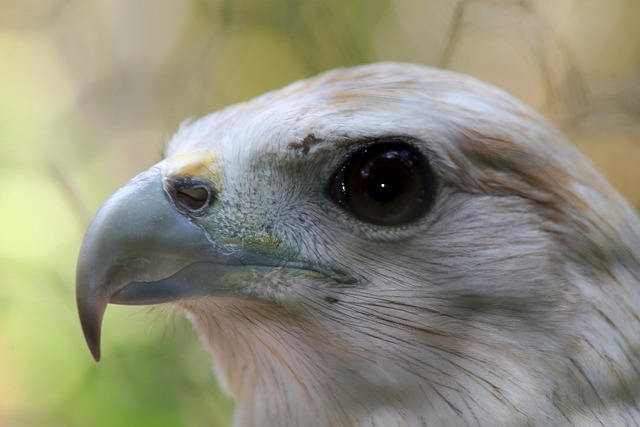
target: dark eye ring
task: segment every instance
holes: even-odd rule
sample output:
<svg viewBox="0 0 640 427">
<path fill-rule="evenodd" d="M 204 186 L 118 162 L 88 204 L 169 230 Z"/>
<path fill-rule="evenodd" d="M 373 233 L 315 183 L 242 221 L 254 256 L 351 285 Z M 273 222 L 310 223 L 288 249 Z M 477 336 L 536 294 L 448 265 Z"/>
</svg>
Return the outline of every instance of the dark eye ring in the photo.
<svg viewBox="0 0 640 427">
<path fill-rule="evenodd" d="M 435 198 L 435 178 L 426 158 L 409 144 L 403 142 L 389 141 L 366 147 L 356 152 L 335 172 L 328 184 L 328 193 L 334 201 L 356 217 L 364 221 L 375 224 L 389 226 L 405 224 L 417 219 L 429 210 Z"/>
</svg>

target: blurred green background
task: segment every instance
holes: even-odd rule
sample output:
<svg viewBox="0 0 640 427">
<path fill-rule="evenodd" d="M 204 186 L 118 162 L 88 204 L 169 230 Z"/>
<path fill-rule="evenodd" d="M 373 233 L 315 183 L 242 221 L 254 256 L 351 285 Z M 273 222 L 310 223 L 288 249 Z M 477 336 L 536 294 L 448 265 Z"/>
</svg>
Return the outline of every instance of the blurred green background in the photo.
<svg viewBox="0 0 640 427">
<path fill-rule="evenodd" d="M 180 312 L 164 307 L 155 308 L 109 307 L 103 331 L 103 362 L 95 364 L 85 347 L 76 314 L 74 292 L 75 262 L 84 229 L 101 203 L 128 179 L 159 160 L 164 143 L 183 119 L 203 114 L 334 67 L 383 60 L 416 62 L 466 72 L 500 86 L 543 113 L 561 127 L 633 204 L 640 207 L 640 3 L 636 0 L 456 0 L 238 0 L 87 0 L 0 0 L 0 426 L 223 426 L 229 423 L 233 403 L 217 389 L 209 358 Z"/>
</svg>

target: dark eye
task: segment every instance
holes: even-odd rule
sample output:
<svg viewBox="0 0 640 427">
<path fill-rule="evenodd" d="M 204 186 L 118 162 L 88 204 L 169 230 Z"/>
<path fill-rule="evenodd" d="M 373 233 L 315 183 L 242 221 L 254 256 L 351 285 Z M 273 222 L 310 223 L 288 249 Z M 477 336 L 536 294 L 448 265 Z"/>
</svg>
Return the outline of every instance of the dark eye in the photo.
<svg viewBox="0 0 640 427">
<path fill-rule="evenodd" d="M 331 179 L 328 190 L 333 199 L 356 217 L 368 222 L 381 225 L 398 225 L 412 221 L 426 212 L 432 204 L 435 194 L 435 181 L 431 170 L 425 158 L 409 145 L 397 142 L 388 142 L 371 146 L 358 151 L 341 166 Z"/>
<path fill-rule="evenodd" d="M 184 213 L 194 216 L 200 216 L 204 214 L 215 200 L 215 194 L 208 183 L 198 178 L 183 178 L 169 181 L 167 190 L 177 208 Z"/>
</svg>

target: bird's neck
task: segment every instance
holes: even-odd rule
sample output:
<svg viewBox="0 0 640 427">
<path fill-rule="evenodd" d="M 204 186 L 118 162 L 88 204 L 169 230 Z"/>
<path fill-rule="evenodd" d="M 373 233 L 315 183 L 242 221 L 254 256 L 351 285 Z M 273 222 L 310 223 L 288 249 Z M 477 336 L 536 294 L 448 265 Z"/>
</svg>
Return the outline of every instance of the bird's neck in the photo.
<svg viewBox="0 0 640 427">
<path fill-rule="evenodd" d="M 242 301 L 207 298 L 184 303 L 192 322 L 213 356 L 219 381 L 235 401 L 234 426 L 292 427 L 297 426 L 318 427 L 341 426 L 347 427 L 447 425 L 523 425 L 523 414 L 508 408 L 517 406 L 519 399 L 531 400 L 534 393 L 510 390 L 514 381 L 532 385 L 531 390 L 545 390 L 546 386 L 533 378 L 527 363 L 517 365 L 508 357 L 501 359 L 499 354 L 491 353 L 488 359 L 477 360 L 480 365 L 463 366 L 474 361 L 450 351 L 437 355 L 420 346 L 413 336 L 363 336 L 357 333 L 345 340 L 345 329 L 336 334 L 294 311 Z M 488 370 L 481 363 L 492 365 L 501 375 L 492 375 L 491 381 L 469 381 L 469 373 Z M 431 342 L 431 348 L 445 346 L 445 342 Z M 492 405 L 501 410 L 487 411 Z M 414 345 L 409 351 L 407 343 Z"/>
<path fill-rule="evenodd" d="M 577 339 L 573 334 L 550 337 L 550 330 L 544 328 L 514 329 L 515 334 L 502 325 L 495 331 L 485 324 L 471 330 L 472 335 L 440 337 L 420 329 L 420 338 L 402 329 L 395 329 L 391 335 L 369 330 L 368 336 L 354 329 L 358 322 L 342 326 L 336 322 L 324 327 L 303 315 L 282 308 L 222 299 L 200 299 L 184 304 L 194 325 L 213 356 L 219 380 L 236 402 L 234 426 L 300 426 L 319 427 L 332 426 L 361 427 L 379 425 L 392 426 L 505 425 L 566 425 L 577 425 L 565 408 L 580 408 L 576 416 L 592 420 L 600 419 L 598 401 L 602 396 L 627 395 L 620 402 L 624 409 L 611 413 L 609 425 L 631 425 L 623 415 L 638 414 L 627 408 L 636 404 L 637 383 L 616 383 L 615 378 L 623 378 L 622 371 L 615 369 L 616 375 L 609 374 L 615 366 L 634 369 L 622 356 L 606 353 L 609 341 L 618 342 L 620 337 L 633 337 L 638 326 L 612 323 L 616 318 L 601 318 L 578 312 L 583 329 L 589 333 L 602 329 L 605 335 L 593 335 L 593 340 Z M 548 420 L 547 424 L 537 422 L 544 417 Z M 499 335 L 501 342 L 491 341 Z M 524 404 L 529 411 L 519 410 Z"/>
<path fill-rule="evenodd" d="M 356 355 L 326 336 L 326 331 L 297 319 L 290 319 L 296 314 L 284 313 L 279 309 L 244 303 L 239 307 L 235 301 L 205 300 L 186 307 L 192 322 L 213 356 L 219 381 L 235 401 L 234 426 L 349 426 L 373 425 L 382 420 L 390 420 L 383 425 L 419 425 L 394 412 L 408 409 L 409 401 L 415 399 L 418 405 L 423 405 L 422 394 L 408 393 L 406 382 L 396 387 L 381 383 L 376 370 L 392 377 L 395 368 L 391 366 L 377 366 L 372 370 L 370 379 L 362 371 L 362 354 Z M 398 403 L 406 398 L 406 405 Z M 422 412 L 409 410 L 409 414 Z M 380 362 L 370 361 L 374 366 Z"/>
</svg>

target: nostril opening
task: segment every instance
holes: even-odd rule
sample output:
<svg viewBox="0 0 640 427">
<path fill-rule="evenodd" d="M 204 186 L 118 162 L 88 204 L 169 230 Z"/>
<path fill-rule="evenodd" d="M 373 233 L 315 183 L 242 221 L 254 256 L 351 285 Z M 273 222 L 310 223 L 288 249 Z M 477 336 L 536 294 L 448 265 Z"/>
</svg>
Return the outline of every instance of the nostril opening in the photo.
<svg viewBox="0 0 640 427">
<path fill-rule="evenodd" d="M 181 189 L 177 191 L 176 196 L 177 200 L 184 206 L 191 210 L 199 210 L 205 207 L 208 203 L 209 197 L 209 192 L 207 188 L 201 187 L 197 187 L 195 188 L 187 188 Z"/>
<path fill-rule="evenodd" d="M 177 208 L 183 212 L 188 214 L 197 216 L 205 213 L 209 207 L 215 200 L 215 195 L 209 184 L 199 179 L 189 178 L 178 180 L 170 183 L 170 193 Z"/>
</svg>

